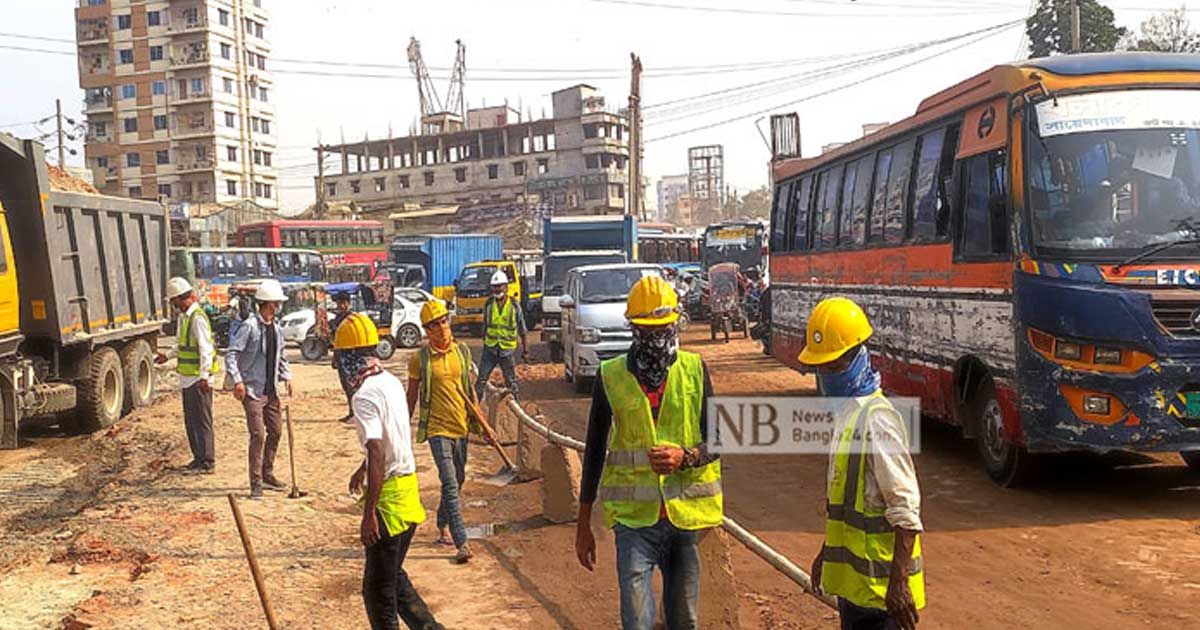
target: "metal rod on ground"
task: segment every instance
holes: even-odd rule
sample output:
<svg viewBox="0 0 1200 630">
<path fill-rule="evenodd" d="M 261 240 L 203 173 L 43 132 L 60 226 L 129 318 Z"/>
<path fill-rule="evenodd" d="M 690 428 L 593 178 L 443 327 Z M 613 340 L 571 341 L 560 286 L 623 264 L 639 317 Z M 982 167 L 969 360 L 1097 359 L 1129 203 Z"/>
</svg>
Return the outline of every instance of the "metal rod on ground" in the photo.
<svg viewBox="0 0 1200 630">
<path fill-rule="evenodd" d="M 263 578 L 236 499 L 230 492 L 227 496 L 244 549 L 266 618 L 269 630 L 277 630 L 278 626 L 268 596 Z"/>
<path fill-rule="evenodd" d="M 289 460 L 292 486 L 287 498 L 302 498 L 308 494 L 300 490 L 297 485 L 294 452 L 294 439 L 293 428 L 290 413 L 290 405 L 284 407 L 284 412 L 288 435 L 288 440 Z"/>
<path fill-rule="evenodd" d="M 721 526 L 749 550 L 775 568 L 798 585 L 808 594 L 836 610 L 838 606 L 833 598 L 823 593 L 814 593 L 811 577 L 786 557 L 774 550 L 766 543 L 741 526 L 731 518 L 726 515 Z M 544 437 L 552 443 L 581 452 L 585 450 L 585 444 L 573 438 L 556 432 L 541 424 L 527 414 L 521 406 L 509 396 L 506 401 L 510 410 L 526 426 Z M 496 396 L 499 390 L 488 384 L 489 392 Z"/>
</svg>

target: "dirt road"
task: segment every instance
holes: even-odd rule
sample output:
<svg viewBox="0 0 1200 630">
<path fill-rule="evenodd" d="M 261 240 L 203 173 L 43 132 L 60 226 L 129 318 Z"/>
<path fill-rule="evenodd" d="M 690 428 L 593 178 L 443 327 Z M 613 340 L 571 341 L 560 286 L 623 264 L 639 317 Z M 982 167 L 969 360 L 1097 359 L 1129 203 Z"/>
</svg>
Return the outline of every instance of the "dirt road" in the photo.
<svg viewBox="0 0 1200 630">
<path fill-rule="evenodd" d="M 217 398 L 218 472 L 212 476 L 185 476 L 172 468 L 188 461 L 177 398 L 166 381 L 160 399 L 105 433 L 86 437 L 60 437 L 51 429 L 33 434 L 31 446 L 0 454 L 0 628 L 263 627 L 261 613 L 226 502 L 225 493 L 246 494 L 245 429 L 238 404 L 226 395 Z M 1200 478 L 1187 472 L 1176 457 L 1062 458 L 1055 462 L 1042 486 L 1021 491 L 998 490 L 977 467 L 970 446 L 946 428 L 927 426 L 917 465 L 923 489 L 929 607 L 923 616 L 922 628 L 1058 628 L 1195 627 L 1200 621 L 1200 581 L 1194 569 L 1200 556 Z M 463 568 L 449 563 L 450 551 L 433 545 L 433 523 L 421 527 L 406 567 L 441 621 L 453 628 L 609 628 L 618 626 L 612 537 L 599 539 L 599 568 L 590 575 L 573 560 L 574 525 L 550 525 L 540 518 L 540 481 L 494 489 L 478 482 L 500 466 L 483 445 L 473 445 L 465 495 L 468 525 L 496 524 L 501 533 L 476 540 L 477 561 Z M 334 374 L 324 365 L 297 365 L 297 398 L 290 402 L 297 431 L 299 482 L 310 496 L 297 501 L 272 493 L 261 503 L 241 502 L 280 618 L 286 628 L 351 628 L 365 625 L 360 596 L 361 551 L 356 538 L 358 511 L 344 487 L 360 456 L 352 431 L 334 421 L 344 410 Z M 726 503 L 729 514 L 805 568 L 821 541 L 824 462 L 819 456 L 725 457 Z M 835 617 L 756 557 L 737 546 L 733 554 L 742 628 L 834 628 Z M 711 344 L 702 330 L 685 335 L 685 347 L 703 353 L 718 394 L 811 395 L 812 381 L 781 367 L 751 343 Z M 519 365 L 527 403 L 538 408 L 562 431 L 583 437 L 588 401 L 563 380 L 561 366 L 548 365 L 544 347 L 534 344 L 535 365 Z M 426 446 L 415 447 L 425 508 L 436 508 L 437 482 Z M 389 365 L 403 373 L 403 352 Z M 286 471 L 286 450 L 281 450 L 279 470 Z"/>
</svg>

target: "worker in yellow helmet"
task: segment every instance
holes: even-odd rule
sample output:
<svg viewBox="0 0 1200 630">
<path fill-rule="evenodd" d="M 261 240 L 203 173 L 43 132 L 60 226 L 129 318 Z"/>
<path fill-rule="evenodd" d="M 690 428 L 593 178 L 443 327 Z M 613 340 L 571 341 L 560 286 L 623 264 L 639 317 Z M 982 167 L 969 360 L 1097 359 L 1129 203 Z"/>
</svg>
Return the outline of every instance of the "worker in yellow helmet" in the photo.
<svg viewBox="0 0 1200 630">
<path fill-rule="evenodd" d="M 454 340 L 446 306 L 441 300 L 431 299 L 423 305 L 420 315 L 428 340 L 427 344 L 409 359 L 407 397 L 409 415 L 413 414 L 419 399 L 420 408 L 416 442 L 428 441 L 441 483 L 441 493 L 437 516 L 439 535 L 436 544 L 454 545 L 457 550 L 455 560 L 459 564 L 468 562 L 473 556 L 469 546 L 466 528 L 462 514 L 461 493 L 465 480 L 468 455 L 468 434 L 481 433 L 478 421 L 478 406 L 470 375 L 471 353 L 467 345 Z"/>
<path fill-rule="evenodd" d="M 874 331 L 864 311 L 850 299 L 835 297 L 820 301 L 808 318 L 805 344 L 798 361 L 816 371 L 823 395 L 845 399 L 837 416 L 827 478 L 827 514 L 824 544 L 812 564 L 813 583 L 838 599 L 842 629 L 915 629 L 925 600 L 921 545 L 920 490 L 908 444 L 907 430 L 902 418 L 880 389 L 880 374 L 872 368 L 866 344 Z"/>
<path fill-rule="evenodd" d="M 676 323 L 679 316 L 678 296 L 666 280 L 656 275 L 641 278 L 629 293 L 625 315 L 631 325 L 634 340 L 627 354 L 602 362 L 594 388 L 584 459 L 577 524 L 576 550 L 579 563 L 593 571 L 596 561 L 595 539 L 590 524 L 598 487 L 607 527 L 614 529 L 622 627 L 626 630 L 651 630 L 656 619 L 652 580 L 655 567 L 662 573 L 664 618 L 668 630 L 696 629 L 700 568 L 697 540 L 699 531 L 721 525 L 723 514 L 720 460 L 707 452 L 706 401 L 712 390 L 707 370 L 698 354 L 679 350 Z"/>
<path fill-rule="evenodd" d="M 378 331 L 369 317 L 361 313 L 350 313 L 334 333 L 334 348 L 339 351 L 339 370 L 349 386 L 356 430 L 366 458 L 349 480 L 350 493 L 363 495 L 360 501 L 364 509 L 359 536 L 365 549 L 363 595 L 365 607 L 371 629 L 398 628 L 398 617 L 410 628 L 430 629 L 441 628 L 411 582 L 403 564 L 417 526 L 425 520 L 426 515 L 421 502 L 411 441 L 409 417 L 403 384 L 382 366 L 375 354 L 379 339 Z"/>
</svg>

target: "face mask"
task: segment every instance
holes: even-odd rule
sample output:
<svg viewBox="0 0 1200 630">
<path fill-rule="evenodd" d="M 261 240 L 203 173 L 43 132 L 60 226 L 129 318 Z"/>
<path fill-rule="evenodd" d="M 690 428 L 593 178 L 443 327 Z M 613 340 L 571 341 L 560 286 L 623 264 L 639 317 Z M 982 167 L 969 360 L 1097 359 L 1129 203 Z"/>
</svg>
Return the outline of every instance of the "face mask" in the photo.
<svg viewBox="0 0 1200 630">
<path fill-rule="evenodd" d="M 849 366 L 843 372 L 829 373 L 822 373 L 818 375 L 821 384 L 823 395 L 831 397 L 853 397 L 864 396 L 872 394 L 880 389 L 880 374 L 870 365 L 870 356 L 865 346 L 861 346 L 857 354 Z"/>
<path fill-rule="evenodd" d="M 635 326 L 632 329 L 634 339 L 629 352 L 629 363 L 631 371 L 641 384 L 652 389 L 658 389 L 665 381 L 669 370 L 677 355 L 678 347 L 678 334 L 674 325 L 646 328 Z"/>
<path fill-rule="evenodd" d="M 340 353 L 338 367 L 339 373 L 349 384 L 352 392 L 357 390 L 365 379 L 375 374 L 382 372 L 382 367 L 377 358 L 359 350 L 353 350 Z"/>
</svg>

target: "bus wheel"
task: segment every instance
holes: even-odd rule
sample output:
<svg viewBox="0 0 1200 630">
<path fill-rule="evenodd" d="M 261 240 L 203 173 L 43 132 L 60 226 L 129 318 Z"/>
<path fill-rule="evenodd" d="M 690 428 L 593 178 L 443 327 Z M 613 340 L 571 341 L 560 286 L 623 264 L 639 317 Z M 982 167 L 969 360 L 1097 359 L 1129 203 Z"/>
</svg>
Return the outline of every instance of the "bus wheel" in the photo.
<svg viewBox="0 0 1200 630">
<path fill-rule="evenodd" d="M 1200 472 L 1200 451 L 1184 451 L 1179 454 L 1187 466 L 1194 472 Z"/>
<path fill-rule="evenodd" d="M 1024 448 L 1008 440 L 1004 433 L 1004 421 L 1000 404 L 996 396 L 993 382 L 986 378 L 978 387 L 974 398 L 972 412 L 973 420 L 976 424 L 976 446 L 978 455 L 987 473 L 995 483 L 1003 487 L 1019 486 L 1031 481 L 1036 472 L 1036 459 Z"/>
</svg>

